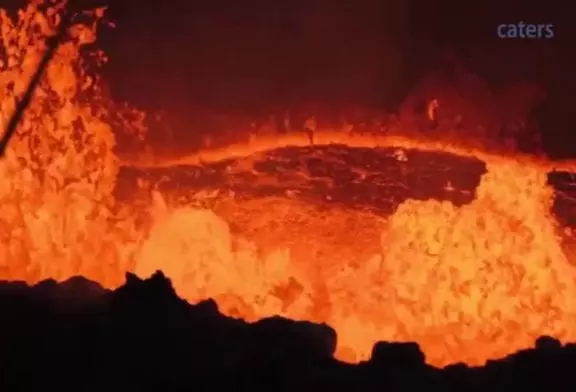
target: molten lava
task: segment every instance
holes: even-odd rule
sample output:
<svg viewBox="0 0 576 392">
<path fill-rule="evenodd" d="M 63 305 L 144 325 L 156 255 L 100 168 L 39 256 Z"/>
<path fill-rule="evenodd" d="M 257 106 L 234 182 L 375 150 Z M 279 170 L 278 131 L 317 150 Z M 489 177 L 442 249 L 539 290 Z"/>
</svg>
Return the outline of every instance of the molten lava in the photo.
<svg viewBox="0 0 576 392">
<path fill-rule="evenodd" d="M 329 202 L 314 202 L 292 197 L 237 198 L 233 193 L 220 191 L 218 202 L 210 201 L 215 192 L 191 194 L 184 205 L 156 191 L 148 192 L 149 200 L 142 200 L 134 189 L 133 200 L 117 200 L 114 193 L 121 164 L 114 151 L 115 137 L 109 122 L 113 106 L 102 93 L 101 80 L 90 74 L 79 49 L 94 41 L 102 10 L 93 13 L 94 25 L 77 25 L 69 31 L 73 38 L 59 49 L 0 168 L 3 180 L 0 189 L 0 279 L 23 280 L 31 283 L 48 278 L 60 280 L 80 274 L 111 288 L 121 284 L 125 270 L 145 276 L 160 268 L 172 279 L 177 292 L 192 303 L 212 296 L 226 314 L 251 320 L 277 314 L 296 319 L 311 319 L 328 323 L 338 331 L 338 357 L 355 362 L 367 358 L 375 340 L 419 341 L 431 364 L 442 365 L 460 360 L 474 365 L 532 345 L 536 337 L 546 333 L 565 341 L 576 341 L 576 269 L 562 247 L 559 226 L 551 211 L 555 190 L 547 184 L 547 174 L 556 165 L 524 156 L 505 157 L 453 143 L 427 141 L 404 137 L 362 137 L 324 130 L 315 136 L 318 147 L 337 143 L 350 149 L 391 147 L 423 151 L 439 151 L 459 157 L 476 157 L 487 165 L 470 203 L 454 203 L 448 200 L 405 200 L 390 215 Z M 55 31 L 56 15 L 32 3 L 13 20 L 0 10 L 0 29 L 3 54 L 0 64 L 0 125 L 4 127 L 42 54 L 45 36 Z M 136 167 L 159 166 L 175 171 L 187 164 L 202 167 L 234 158 L 246 165 L 243 172 L 252 173 L 254 156 L 284 147 L 302 148 L 308 144 L 304 134 L 262 138 L 216 150 L 202 151 L 189 157 L 158 162 L 123 162 Z M 105 60 L 99 51 L 90 59 Z M 231 229 L 230 221 L 244 223 Z M 300 185 L 308 179 L 302 173 Z"/>
</svg>

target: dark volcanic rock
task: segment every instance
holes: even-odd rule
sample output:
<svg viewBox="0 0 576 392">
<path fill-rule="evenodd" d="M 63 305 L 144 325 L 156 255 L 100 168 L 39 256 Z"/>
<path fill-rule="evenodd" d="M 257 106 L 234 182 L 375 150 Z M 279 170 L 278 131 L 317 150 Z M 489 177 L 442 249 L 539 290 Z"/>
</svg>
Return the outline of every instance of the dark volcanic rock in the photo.
<svg viewBox="0 0 576 392">
<path fill-rule="evenodd" d="M 416 370 L 425 366 L 425 356 L 418 345 L 415 343 L 399 343 L 379 342 L 374 345 L 371 357 L 372 362 L 391 368 L 396 367 Z"/>
<path fill-rule="evenodd" d="M 209 391 L 269 389 L 287 391 L 348 390 L 455 390 L 478 391 L 543 387 L 569 391 L 576 386 L 572 368 L 576 360 L 576 346 L 563 346 L 549 336 L 538 339 L 535 349 L 524 350 L 499 361 L 490 361 L 484 368 L 470 368 L 462 363 L 439 369 L 427 366 L 420 348 L 414 343 L 375 343 L 371 360 L 354 366 L 342 363 L 332 357 L 336 341 L 335 332 L 328 326 L 288 320 L 276 317 L 250 324 L 221 315 L 212 300 L 190 305 L 176 296 L 169 280 L 159 273 L 144 281 L 127 273 L 127 283 L 114 291 L 105 291 L 92 282 L 77 277 L 61 284 L 49 281 L 30 287 L 17 283 L 0 283 L 0 390 L 5 391 Z M 63 301 L 74 305 L 63 307 Z"/>
<path fill-rule="evenodd" d="M 549 184 L 553 186 L 556 192 L 553 210 L 559 222 L 563 225 L 572 227 L 576 227 L 576 176 L 574 173 L 562 172 L 551 172 L 548 177 L 549 181 Z"/>
</svg>

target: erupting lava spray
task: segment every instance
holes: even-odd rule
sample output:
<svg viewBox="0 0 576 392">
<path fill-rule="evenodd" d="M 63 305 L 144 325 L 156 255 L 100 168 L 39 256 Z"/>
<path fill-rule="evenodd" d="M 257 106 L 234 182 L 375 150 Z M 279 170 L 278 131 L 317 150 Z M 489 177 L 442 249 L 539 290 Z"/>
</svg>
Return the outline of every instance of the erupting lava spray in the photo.
<svg viewBox="0 0 576 392">
<path fill-rule="evenodd" d="M 430 363 L 441 365 L 457 361 L 475 364 L 532 345 L 536 337 L 546 333 L 565 341 L 576 341 L 576 302 L 575 269 L 561 249 L 556 222 L 550 211 L 554 191 L 545 183 L 551 164 L 522 157 L 506 158 L 439 143 L 420 142 L 404 138 L 354 137 L 333 132 L 318 132 L 316 144 L 338 142 L 354 148 L 387 145 L 447 151 L 456 155 L 480 157 L 488 165 L 472 203 L 458 207 L 449 202 L 407 200 L 389 218 L 338 207 L 319 210 L 302 202 L 275 200 L 272 208 L 262 202 L 247 203 L 230 200 L 231 210 L 245 214 L 250 222 L 273 221 L 286 226 L 286 237 L 295 231 L 329 226 L 336 243 L 347 247 L 348 253 L 325 245 L 322 257 L 302 245 L 264 251 L 240 233 L 233 233 L 223 215 L 196 206 L 173 207 L 155 192 L 147 208 L 115 201 L 113 195 L 120 163 L 114 152 L 115 137 L 108 120 L 114 107 L 104 96 L 98 76 L 89 74 L 79 48 L 93 42 L 104 11 L 94 10 L 91 25 L 74 25 L 69 32 L 71 38 L 58 49 L 0 168 L 0 279 L 34 282 L 48 278 L 62 280 L 80 274 L 111 288 L 122 284 L 125 270 L 145 276 L 160 268 L 171 278 L 177 292 L 192 303 L 213 296 L 224 313 L 251 320 L 277 314 L 292 318 L 327 322 L 338 331 L 338 357 L 353 361 L 366 358 L 375 340 L 413 340 L 420 343 Z M 1 56 L 0 61 L 0 125 L 4 128 L 43 53 L 45 38 L 55 32 L 57 20 L 54 9 L 33 1 L 13 19 L 0 9 Z M 204 161 L 243 156 L 288 145 L 305 145 L 307 140 L 297 135 L 286 135 L 199 153 Z M 345 226 L 352 217 L 364 225 L 353 239 Z M 348 263 L 346 254 L 362 254 L 372 249 L 362 263 Z M 307 233 L 308 240 L 322 242 L 322 230 Z M 97 62 L 106 60 L 102 52 L 93 51 L 88 58 Z M 301 225 L 291 218 L 303 213 L 308 221 Z M 379 236 L 362 237 L 368 228 Z"/>
</svg>

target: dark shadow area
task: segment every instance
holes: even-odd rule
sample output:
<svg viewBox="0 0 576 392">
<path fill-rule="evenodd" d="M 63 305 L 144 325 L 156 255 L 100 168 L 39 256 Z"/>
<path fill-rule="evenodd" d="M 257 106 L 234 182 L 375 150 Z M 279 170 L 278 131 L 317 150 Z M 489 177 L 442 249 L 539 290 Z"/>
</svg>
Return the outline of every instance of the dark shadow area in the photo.
<svg viewBox="0 0 576 392">
<path fill-rule="evenodd" d="M 477 368 L 456 364 L 440 369 L 426 366 L 424 356 L 417 344 L 379 342 L 374 345 L 371 360 L 356 365 L 346 364 L 333 358 L 337 336 L 330 327 L 306 322 L 297 322 L 276 317 L 250 324 L 223 316 L 212 299 L 193 306 L 177 297 L 169 280 L 160 272 L 145 281 L 127 273 L 125 284 L 114 291 L 105 290 L 95 283 L 78 276 L 60 284 L 44 281 L 32 287 L 14 282 L 0 284 L 0 337 L 0 391 L 212 391 L 265 389 L 279 391 L 345 390 L 349 391 L 402 390 L 485 391 L 489 388 L 553 388 L 557 390 L 570 390 L 574 387 L 573 364 L 576 360 L 576 344 L 563 345 L 548 336 L 540 338 L 533 349 L 525 350 Z"/>
</svg>

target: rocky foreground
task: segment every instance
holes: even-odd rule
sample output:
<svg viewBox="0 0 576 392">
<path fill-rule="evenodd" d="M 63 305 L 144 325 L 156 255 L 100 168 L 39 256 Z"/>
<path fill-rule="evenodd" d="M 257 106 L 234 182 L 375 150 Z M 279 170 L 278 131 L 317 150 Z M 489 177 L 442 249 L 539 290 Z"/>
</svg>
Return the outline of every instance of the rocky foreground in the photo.
<svg viewBox="0 0 576 392">
<path fill-rule="evenodd" d="M 65 282 L 44 281 L 32 287 L 22 283 L 6 282 L 0 284 L 0 391 L 192 391 L 259 390 L 293 391 L 344 390 L 348 391 L 407 390 L 477 391 L 531 388 L 546 388 L 550 390 L 573 390 L 576 386 L 573 369 L 576 358 L 576 344 L 562 345 L 552 338 L 542 337 L 535 344 L 535 348 L 519 352 L 501 360 L 491 361 L 481 368 L 472 368 L 460 363 L 441 369 L 426 366 L 424 355 L 415 343 L 375 343 L 370 361 L 355 365 L 343 363 L 333 358 L 337 335 L 329 326 L 276 318 L 265 319 L 252 324 L 222 316 L 212 300 L 191 305 L 177 297 L 169 281 L 159 272 L 145 281 L 127 273 L 125 285 L 109 292 L 95 283 L 81 278 L 73 278 Z"/>
</svg>

